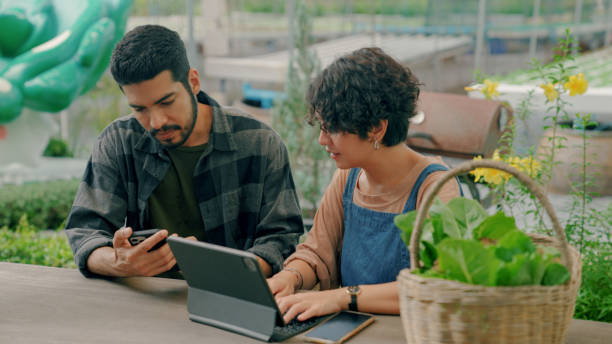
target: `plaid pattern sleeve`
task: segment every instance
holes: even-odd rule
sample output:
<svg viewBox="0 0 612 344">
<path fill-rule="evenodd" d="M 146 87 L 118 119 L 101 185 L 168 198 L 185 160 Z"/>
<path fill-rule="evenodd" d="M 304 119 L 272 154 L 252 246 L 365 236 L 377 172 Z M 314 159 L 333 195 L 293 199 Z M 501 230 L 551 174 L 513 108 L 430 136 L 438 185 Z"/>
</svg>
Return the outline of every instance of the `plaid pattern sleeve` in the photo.
<svg viewBox="0 0 612 344">
<path fill-rule="evenodd" d="M 299 235 L 303 233 L 301 212 L 289 164 L 288 153 L 278 134 L 266 125 L 245 114 L 221 107 L 201 91 L 197 100 L 211 106 L 213 110 L 213 123 L 209 141 L 213 148 L 209 154 L 202 157 L 196 166 L 194 177 L 195 192 L 208 241 L 212 243 L 250 251 L 267 261 L 275 272 L 280 271 L 284 259 L 294 251 Z M 87 259 L 93 250 L 103 246 L 111 246 L 114 232 L 123 226 L 130 226 L 135 230 L 144 229 L 148 221 L 148 199 L 164 177 L 171 163 L 167 153 L 161 145 L 147 133 L 134 117 L 127 117 L 115 121 L 104 130 L 95 146 L 85 172 L 66 225 L 66 233 L 74 254 L 77 265 L 85 276 L 91 275 L 86 266 Z"/>
<path fill-rule="evenodd" d="M 290 168 L 287 150 L 277 133 L 264 124 L 236 110 L 213 107 L 213 129 L 211 135 L 214 151 L 196 170 L 195 183 L 198 187 L 195 194 L 199 201 L 207 236 L 210 242 L 250 251 L 267 261 L 271 266 L 274 273 L 280 271 L 284 260 L 294 251 L 299 237 L 303 232 L 301 212 Z"/>
<path fill-rule="evenodd" d="M 128 130 L 125 122 L 116 121 L 103 131 L 95 145 L 85 171 L 66 224 L 66 234 L 71 245 L 77 266 L 86 277 L 91 275 L 86 266 L 87 259 L 92 251 L 103 246 L 112 246 L 112 240 L 114 232 L 124 225 L 127 216 L 129 196 L 123 177 L 122 168 L 118 163 L 118 153 L 115 139 L 123 131 Z"/>
</svg>

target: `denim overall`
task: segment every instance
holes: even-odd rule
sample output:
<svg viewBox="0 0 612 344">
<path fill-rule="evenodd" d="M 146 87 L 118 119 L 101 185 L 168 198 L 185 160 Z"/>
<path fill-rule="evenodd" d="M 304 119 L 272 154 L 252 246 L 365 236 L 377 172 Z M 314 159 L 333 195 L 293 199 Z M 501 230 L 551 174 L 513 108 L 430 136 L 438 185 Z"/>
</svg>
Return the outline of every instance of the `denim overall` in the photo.
<svg viewBox="0 0 612 344">
<path fill-rule="evenodd" d="M 344 233 L 341 256 L 341 277 L 343 286 L 348 286 L 366 284 L 376 284 L 395 281 L 400 270 L 410 267 L 410 257 L 407 247 L 401 239 L 399 230 L 395 225 L 393 219 L 397 214 L 376 211 L 357 206 L 353 202 L 353 195 L 360 168 L 353 168 L 350 172 L 343 195 L 344 223 Z M 438 171 L 446 171 L 447 167 L 437 164 L 430 164 L 419 175 L 411 191 L 402 213 L 414 210 L 416 206 L 418 192 L 423 182 L 429 174 Z"/>
</svg>

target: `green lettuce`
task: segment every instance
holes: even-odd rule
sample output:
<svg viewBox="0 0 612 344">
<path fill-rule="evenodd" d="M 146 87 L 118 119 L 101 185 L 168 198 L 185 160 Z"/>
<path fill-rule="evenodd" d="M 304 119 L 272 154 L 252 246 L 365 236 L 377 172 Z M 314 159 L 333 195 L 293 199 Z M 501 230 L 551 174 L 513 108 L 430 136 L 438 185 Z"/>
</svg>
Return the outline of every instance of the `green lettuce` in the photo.
<svg viewBox="0 0 612 344">
<path fill-rule="evenodd" d="M 557 285 L 565 283 L 570 277 L 568 270 L 561 264 L 559 251 L 553 247 L 536 247 L 530 237 L 519 230 L 516 226 L 514 218 L 507 216 L 501 211 L 489 216 L 484 208 L 476 201 L 460 197 L 452 200 L 446 205 L 437 198 L 429 211 L 429 217 L 425 220 L 420 241 L 420 258 L 423 264 L 419 272 L 424 277 L 449 279 L 471 284 L 492 286 L 547 285 Z M 395 217 L 394 222 L 399 229 L 401 238 L 408 247 L 416 218 L 416 210 Z"/>
</svg>

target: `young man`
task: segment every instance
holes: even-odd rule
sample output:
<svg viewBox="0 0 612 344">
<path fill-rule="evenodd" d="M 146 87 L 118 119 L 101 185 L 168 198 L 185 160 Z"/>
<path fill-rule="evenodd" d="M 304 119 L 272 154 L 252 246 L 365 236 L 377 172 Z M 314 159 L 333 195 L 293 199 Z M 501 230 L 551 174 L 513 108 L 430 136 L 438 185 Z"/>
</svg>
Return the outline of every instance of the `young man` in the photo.
<svg viewBox="0 0 612 344">
<path fill-rule="evenodd" d="M 111 61 L 111 71 L 133 110 L 133 114 L 114 121 L 100 135 L 92 153 L 66 225 L 66 233 L 80 271 L 86 276 L 98 275 L 115 276 L 172 276 L 172 269 L 176 262 L 167 243 L 157 250 L 149 250 L 169 235 L 176 235 L 250 251 L 257 255 L 265 275 L 280 271 L 284 259 L 295 250 L 298 236 L 304 231 L 286 149 L 279 136 L 270 128 L 247 115 L 221 107 L 201 90 L 198 72 L 189 66 L 184 45 L 177 33 L 161 26 L 145 25 L 128 32 L 114 49 Z M 127 240 L 133 231 L 157 228 L 163 229 L 135 247 Z"/>
</svg>

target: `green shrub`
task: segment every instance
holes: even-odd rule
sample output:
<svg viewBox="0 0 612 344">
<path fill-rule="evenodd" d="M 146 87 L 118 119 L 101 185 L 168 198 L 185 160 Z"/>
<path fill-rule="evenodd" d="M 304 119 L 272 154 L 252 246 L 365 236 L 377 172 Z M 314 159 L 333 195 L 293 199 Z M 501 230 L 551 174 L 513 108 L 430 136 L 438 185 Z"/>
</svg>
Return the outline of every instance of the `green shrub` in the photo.
<svg viewBox="0 0 612 344">
<path fill-rule="evenodd" d="M 28 223 L 27 216 L 23 214 L 16 228 L 12 230 L 5 226 L 0 229 L 0 261 L 18 263 L 32 264 L 56 267 L 76 268 L 74 261 L 72 252 L 65 236 L 62 231 L 40 231 L 34 226 Z"/>
<path fill-rule="evenodd" d="M 73 157 L 73 154 L 69 148 L 67 142 L 61 138 L 53 137 L 49 140 L 48 144 L 43 153 L 43 156 L 52 157 Z"/>
<path fill-rule="evenodd" d="M 584 255 L 583 260 L 582 277 L 582 281 L 576 302 L 574 318 L 597 321 L 608 322 L 612 322 L 612 246 L 601 252 L 590 252 Z"/>
<path fill-rule="evenodd" d="M 67 217 L 73 202 L 80 181 L 76 179 L 69 180 L 31 183 L 19 186 L 5 186 L 0 188 L 0 227 L 16 228 L 21 217 L 25 214 L 33 227 L 44 229 L 54 229 L 59 228 Z"/>
</svg>

